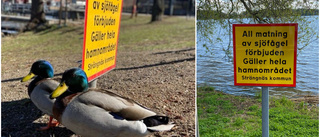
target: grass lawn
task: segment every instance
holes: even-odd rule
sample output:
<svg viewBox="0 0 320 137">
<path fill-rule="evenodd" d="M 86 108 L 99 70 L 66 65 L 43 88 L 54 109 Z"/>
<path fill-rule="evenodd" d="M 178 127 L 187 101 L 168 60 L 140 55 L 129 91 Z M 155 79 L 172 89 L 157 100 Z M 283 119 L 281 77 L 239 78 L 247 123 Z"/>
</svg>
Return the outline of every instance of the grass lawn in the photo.
<svg viewBox="0 0 320 137">
<path fill-rule="evenodd" d="M 232 137 L 239 136 L 246 136 L 253 137 L 262 136 L 262 122 L 261 115 L 262 117 L 261 102 L 261 94 L 259 94 L 254 98 L 229 95 L 219 91 L 215 91 L 213 87 L 205 87 L 197 87 L 197 107 L 199 123 L 199 132 L 201 137 L 224 136 L 228 136 Z M 284 97 L 280 98 L 281 99 L 270 98 L 269 103 L 269 133 L 271 137 L 297 136 L 310 137 L 319 137 L 319 108 L 318 106 L 302 102 L 296 103 Z"/>
<path fill-rule="evenodd" d="M 129 15 L 122 15 L 121 22 L 118 44 L 118 50 L 123 51 L 148 51 L 171 50 L 185 48 L 195 48 L 195 23 L 194 18 L 178 17 L 171 17 L 165 16 L 161 22 L 150 23 L 151 16 L 141 16 L 131 20 Z M 36 58 L 44 56 L 49 57 L 47 58 L 68 54 L 82 54 L 84 24 L 80 24 L 76 25 L 70 24 L 66 27 L 61 27 L 54 25 L 49 29 L 38 32 L 28 32 L 20 34 L 16 36 L 3 37 L 1 43 L 1 48 L 3 57 L 2 62 L 13 61 L 9 54 L 16 52 L 19 52 L 22 56 L 14 58 L 18 60 L 26 56 Z M 27 50 L 32 47 L 37 47 L 36 50 Z"/>
</svg>

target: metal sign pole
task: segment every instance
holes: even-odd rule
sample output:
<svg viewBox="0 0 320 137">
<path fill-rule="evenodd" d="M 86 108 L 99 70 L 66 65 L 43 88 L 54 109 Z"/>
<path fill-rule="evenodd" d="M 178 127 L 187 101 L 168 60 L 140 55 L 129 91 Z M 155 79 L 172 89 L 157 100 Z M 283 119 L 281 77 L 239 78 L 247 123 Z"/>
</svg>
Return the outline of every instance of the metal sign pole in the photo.
<svg viewBox="0 0 320 137">
<path fill-rule="evenodd" d="M 97 86 L 96 87 L 97 83 L 97 79 L 92 80 L 89 84 L 88 84 L 90 88 L 96 88 Z"/>
<path fill-rule="evenodd" d="M 262 87 L 262 137 L 269 137 L 269 87 Z"/>
<path fill-rule="evenodd" d="M 199 128 L 198 115 L 196 110 L 196 137 L 200 137 L 199 132 Z"/>
</svg>

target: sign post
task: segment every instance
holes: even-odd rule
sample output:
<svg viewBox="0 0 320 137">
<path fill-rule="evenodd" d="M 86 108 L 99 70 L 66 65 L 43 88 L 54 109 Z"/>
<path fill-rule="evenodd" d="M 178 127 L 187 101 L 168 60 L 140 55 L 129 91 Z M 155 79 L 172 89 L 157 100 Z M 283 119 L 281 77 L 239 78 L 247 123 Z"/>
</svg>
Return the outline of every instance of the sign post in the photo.
<svg viewBox="0 0 320 137">
<path fill-rule="evenodd" d="M 296 87 L 296 69 L 297 47 L 297 35 L 298 23 L 286 23 L 284 24 L 233 24 L 233 43 L 234 65 L 234 86 L 262 86 L 262 137 L 269 137 L 269 93 L 268 86 L 277 87 Z"/>
<path fill-rule="evenodd" d="M 269 137 L 269 91 L 268 87 L 262 87 L 262 136 L 265 137 Z"/>
<path fill-rule="evenodd" d="M 116 64 L 116 60 L 118 40 L 120 24 L 122 8 L 122 0 L 86 0 L 85 20 L 84 35 L 83 49 L 82 60 L 82 68 L 86 73 L 88 77 L 88 81 L 90 82 L 105 73 L 115 68 Z"/>
</svg>

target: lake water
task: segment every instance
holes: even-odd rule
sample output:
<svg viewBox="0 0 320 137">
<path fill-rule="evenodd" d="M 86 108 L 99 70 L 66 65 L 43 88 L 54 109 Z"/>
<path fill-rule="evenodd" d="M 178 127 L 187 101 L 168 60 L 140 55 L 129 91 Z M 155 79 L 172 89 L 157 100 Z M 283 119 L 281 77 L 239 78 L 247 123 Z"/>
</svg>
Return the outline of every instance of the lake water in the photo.
<svg viewBox="0 0 320 137">
<path fill-rule="evenodd" d="M 17 31 L 21 29 L 27 24 L 26 22 L 10 21 L 1 21 L 1 31 L 4 33 L 12 34 L 16 34 L 19 32 Z"/>
<path fill-rule="evenodd" d="M 2 33 L 9 34 L 18 34 L 19 30 L 23 29 L 26 25 L 27 25 L 28 21 L 12 21 L 2 20 L 1 23 L 1 29 Z M 51 20 L 52 19 L 58 19 L 54 17 L 49 15 L 46 15 L 45 17 L 47 21 Z"/>
<path fill-rule="evenodd" d="M 234 72 L 233 64 L 232 60 L 226 58 L 225 52 L 223 52 L 222 47 L 227 47 L 228 43 L 228 36 L 226 36 L 221 40 L 225 42 L 220 46 L 216 45 L 211 47 L 209 42 L 205 40 L 197 41 L 197 85 L 205 85 L 212 86 L 219 90 L 229 94 L 240 95 L 246 95 L 253 96 L 257 92 L 261 90 L 261 87 L 238 86 L 234 86 Z M 269 87 L 269 94 L 273 96 L 283 96 L 292 97 L 296 95 L 319 95 L 319 40 L 317 39 L 310 44 L 300 52 L 298 52 L 297 63 L 297 69 L 296 86 L 295 88 L 283 87 Z M 309 23 L 315 30 L 319 30 L 319 23 L 318 16 L 310 16 L 306 18 L 313 18 L 317 20 Z M 210 47 L 210 51 L 214 54 L 206 53 L 206 48 L 202 47 L 203 43 Z M 200 34 L 197 31 L 197 37 L 199 38 Z M 303 46 L 299 45 L 298 44 L 298 48 Z M 213 38 L 217 36 L 212 35 Z M 317 32 L 317 36 L 320 34 Z"/>
</svg>

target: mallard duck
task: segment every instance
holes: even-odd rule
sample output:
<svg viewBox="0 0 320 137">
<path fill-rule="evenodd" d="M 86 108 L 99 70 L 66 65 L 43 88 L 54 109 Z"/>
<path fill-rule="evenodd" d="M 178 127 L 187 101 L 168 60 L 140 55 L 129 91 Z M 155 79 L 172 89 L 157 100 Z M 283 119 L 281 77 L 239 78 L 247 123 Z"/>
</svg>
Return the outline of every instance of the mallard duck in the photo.
<svg viewBox="0 0 320 137">
<path fill-rule="evenodd" d="M 121 96 L 107 90 L 97 89 L 88 89 L 88 83 L 86 74 L 81 68 L 74 68 L 64 72 L 60 83 L 56 90 L 51 95 L 52 98 L 57 98 L 53 108 L 54 117 L 66 127 L 77 134 L 87 137 L 103 137 L 107 136 L 112 137 L 126 137 L 145 136 L 154 131 L 165 131 L 170 130 L 175 125 L 169 122 L 169 118 L 166 116 L 160 115 L 152 111 L 132 100 Z"/>
<path fill-rule="evenodd" d="M 52 66 L 48 61 L 43 60 L 39 60 L 35 62 L 34 62 L 28 75 L 22 78 L 21 82 L 25 82 L 33 78 L 35 79 L 29 84 L 28 89 L 28 94 L 31 100 L 35 105 L 35 106 L 43 112 L 51 116 L 49 122 L 46 127 L 41 127 L 40 130 L 45 130 L 58 125 L 58 122 L 54 121 L 52 115 L 53 115 L 52 110 L 53 104 L 55 100 L 56 99 L 50 99 L 49 97 L 50 95 L 53 91 L 59 84 L 60 83 L 56 81 L 51 79 L 54 75 L 53 67 Z"/>
</svg>

